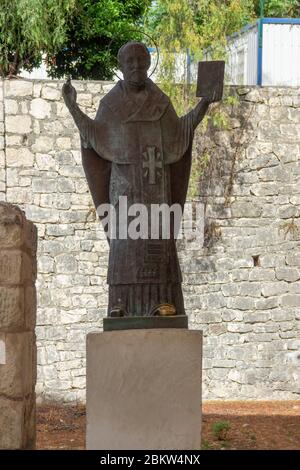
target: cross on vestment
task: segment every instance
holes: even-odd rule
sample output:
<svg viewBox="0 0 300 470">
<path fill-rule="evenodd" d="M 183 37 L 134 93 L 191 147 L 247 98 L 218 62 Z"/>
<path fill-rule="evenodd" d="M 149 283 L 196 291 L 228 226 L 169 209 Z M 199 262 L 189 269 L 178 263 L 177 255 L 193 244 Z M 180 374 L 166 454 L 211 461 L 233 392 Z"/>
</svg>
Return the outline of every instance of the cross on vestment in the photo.
<svg viewBox="0 0 300 470">
<path fill-rule="evenodd" d="M 149 177 L 149 184 L 151 185 L 156 184 L 156 169 L 158 168 L 162 169 L 162 161 L 159 160 L 160 155 L 159 151 L 156 157 L 156 148 L 154 147 L 147 147 L 147 151 L 143 153 L 143 156 L 149 160 L 145 161 L 144 161 L 142 166 L 147 169 L 146 176 L 148 173 Z"/>
</svg>

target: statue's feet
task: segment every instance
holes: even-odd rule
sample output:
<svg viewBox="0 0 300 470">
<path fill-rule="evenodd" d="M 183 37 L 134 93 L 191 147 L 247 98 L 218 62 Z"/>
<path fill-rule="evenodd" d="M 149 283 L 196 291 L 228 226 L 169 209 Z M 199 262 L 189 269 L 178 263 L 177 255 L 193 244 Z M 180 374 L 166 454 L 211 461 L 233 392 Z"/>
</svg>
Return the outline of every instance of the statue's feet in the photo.
<svg viewBox="0 0 300 470">
<path fill-rule="evenodd" d="M 110 311 L 109 316 L 112 317 L 124 317 L 128 316 L 128 315 L 125 308 L 121 306 L 114 306 Z"/>
<path fill-rule="evenodd" d="M 155 305 L 152 309 L 150 313 L 150 316 L 173 316 L 177 314 L 175 306 L 169 303 L 160 303 L 162 304 Z"/>
</svg>

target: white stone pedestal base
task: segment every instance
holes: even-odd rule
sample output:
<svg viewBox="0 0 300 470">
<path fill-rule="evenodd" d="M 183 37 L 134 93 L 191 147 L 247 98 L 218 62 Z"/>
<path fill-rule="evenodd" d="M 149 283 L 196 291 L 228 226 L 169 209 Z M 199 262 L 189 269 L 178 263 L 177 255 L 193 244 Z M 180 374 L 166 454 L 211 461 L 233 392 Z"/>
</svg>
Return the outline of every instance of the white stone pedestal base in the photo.
<svg viewBox="0 0 300 470">
<path fill-rule="evenodd" d="M 176 328 L 172 329 L 148 329 L 113 331 L 87 334 L 87 449 L 125 450 L 141 449 L 200 450 L 201 440 L 201 386 L 202 352 L 202 332 Z"/>
</svg>

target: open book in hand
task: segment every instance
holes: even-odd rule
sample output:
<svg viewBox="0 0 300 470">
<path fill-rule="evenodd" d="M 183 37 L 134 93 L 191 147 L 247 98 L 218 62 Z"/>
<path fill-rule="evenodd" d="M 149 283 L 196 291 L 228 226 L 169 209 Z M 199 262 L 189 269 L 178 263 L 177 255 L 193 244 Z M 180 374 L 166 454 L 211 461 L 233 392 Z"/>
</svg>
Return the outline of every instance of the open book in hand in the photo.
<svg viewBox="0 0 300 470">
<path fill-rule="evenodd" d="M 223 61 L 203 61 L 198 63 L 198 71 L 197 86 L 196 97 L 210 97 L 212 101 L 216 102 L 222 100 L 224 80 L 225 62 Z"/>
</svg>

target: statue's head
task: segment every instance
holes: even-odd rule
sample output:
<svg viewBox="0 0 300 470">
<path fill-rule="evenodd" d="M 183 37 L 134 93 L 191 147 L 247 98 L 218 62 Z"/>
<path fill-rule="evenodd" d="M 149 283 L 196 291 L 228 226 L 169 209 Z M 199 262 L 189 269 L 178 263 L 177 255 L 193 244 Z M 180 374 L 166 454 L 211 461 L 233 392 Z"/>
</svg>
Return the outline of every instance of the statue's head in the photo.
<svg viewBox="0 0 300 470">
<path fill-rule="evenodd" d="M 131 41 L 121 47 L 118 53 L 118 57 L 119 67 L 123 74 L 125 82 L 135 86 L 141 87 L 145 84 L 147 77 L 147 72 L 149 68 L 151 63 L 151 59 L 149 51 L 143 43 Z"/>
</svg>

